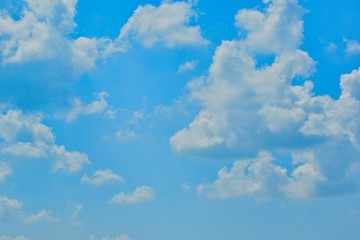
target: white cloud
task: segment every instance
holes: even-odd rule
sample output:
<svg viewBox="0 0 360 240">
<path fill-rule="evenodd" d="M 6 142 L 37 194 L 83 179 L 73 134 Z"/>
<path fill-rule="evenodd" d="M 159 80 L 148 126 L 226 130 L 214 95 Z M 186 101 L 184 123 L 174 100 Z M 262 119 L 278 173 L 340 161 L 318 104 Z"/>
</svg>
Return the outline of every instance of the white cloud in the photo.
<svg viewBox="0 0 360 240">
<path fill-rule="evenodd" d="M 40 222 L 60 222 L 61 220 L 52 216 L 49 211 L 43 209 L 37 213 L 36 214 L 30 213 L 27 212 L 23 210 L 23 206 L 21 202 L 15 199 L 8 198 L 4 196 L 0 196 L 0 216 L 5 213 L 11 213 L 11 215 L 19 219 L 24 223 L 28 224 L 32 224 Z"/>
<path fill-rule="evenodd" d="M 326 95 L 315 96 L 313 92 L 313 83 L 307 79 L 314 72 L 315 62 L 306 52 L 299 49 L 303 34 L 303 22 L 301 18 L 304 11 L 295 0 L 267 0 L 268 6 L 264 11 L 254 10 L 240 10 L 236 17 L 236 25 L 246 31 L 246 37 L 240 40 L 225 41 L 217 48 L 207 77 L 196 79 L 188 84 L 192 99 L 200 103 L 202 109 L 190 124 L 173 135 L 170 140 L 171 145 L 175 152 L 209 157 L 238 159 L 231 170 L 222 169 L 217 180 L 210 184 L 199 184 L 199 192 L 203 191 L 205 195 L 223 198 L 248 195 L 258 198 L 281 195 L 293 198 L 303 198 L 348 193 L 356 190 L 359 183 L 355 176 L 359 171 L 358 166 L 360 151 L 360 128 L 358 122 L 360 118 L 359 69 L 341 76 L 340 83 L 342 92 L 339 100 Z M 270 156 L 282 155 L 286 162 L 274 164 L 270 157 L 264 158 L 260 152 L 265 152 Z M 275 57 L 272 62 L 260 65 L 257 57 Z M 306 151 L 309 157 L 301 162 L 292 159 Z M 294 78 L 302 79 L 304 83 L 294 86 L 292 82 Z M 263 170 L 255 172 L 255 166 Z M 259 154 L 257 158 L 252 158 L 255 154 Z"/>
<path fill-rule="evenodd" d="M 255 159 L 251 159 L 235 161 L 231 170 L 224 168 L 218 172 L 218 178 L 213 184 L 200 184 L 197 188 L 199 194 L 205 194 L 210 197 L 219 198 L 225 198 L 243 196 L 253 196 L 259 199 L 265 198 L 279 190 L 278 187 L 287 182 L 286 169 L 279 166 L 274 165 L 272 156 L 268 153 L 262 152 Z"/>
<path fill-rule="evenodd" d="M 0 240 L 29 240 L 27 237 L 23 236 L 14 237 L 8 236 L 0 236 Z"/>
<path fill-rule="evenodd" d="M 116 174 L 110 170 L 108 169 L 104 169 L 106 170 L 99 170 L 95 171 L 91 178 L 86 174 L 81 178 L 81 182 L 83 183 L 87 183 L 92 185 L 99 186 L 109 182 L 122 182 L 124 181 L 122 177 Z"/>
<path fill-rule="evenodd" d="M 54 217 L 47 211 L 43 209 L 39 212 L 35 214 L 31 213 L 23 217 L 23 219 L 24 223 L 28 224 L 32 224 L 40 222 L 58 222 L 62 221 L 58 218 Z"/>
<path fill-rule="evenodd" d="M 96 239 L 101 240 L 131 240 L 131 239 L 128 235 L 124 234 L 120 234 L 122 235 L 112 236 L 105 236 L 101 238 L 97 238 L 93 235 L 90 236 L 89 240 L 98 240 Z"/>
<path fill-rule="evenodd" d="M 67 122 L 72 122 L 76 120 L 80 115 L 89 115 L 101 113 L 108 111 L 111 111 L 110 107 L 106 99 L 108 97 L 108 93 L 106 92 L 101 92 L 99 93 L 94 93 L 95 100 L 92 102 L 88 104 L 83 103 L 80 99 L 77 98 L 73 100 L 73 102 L 71 108 L 65 113 L 59 113 L 58 112 L 57 117 L 66 119 Z M 110 116 L 114 114 L 114 113 L 109 112 Z"/>
<path fill-rule="evenodd" d="M 81 37 L 72 40 L 69 36 L 74 30 L 76 26 L 74 19 L 76 11 L 77 0 L 53 0 L 49 1 L 29 0 L 23 0 L 24 6 L 20 19 L 15 19 L 8 13 L 9 9 L 4 9 L 0 16 L 0 40 L 2 47 L 0 50 L 0 58 L 3 63 L 12 63 L 27 62 L 35 60 L 55 60 L 60 62 L 77 74 L 89 71 L 94 67 L 97 59 L 101 58 L 107 47 L 111 45 L 111 40 L 104 38 L 99 38 L 101 39 Z"/>
<path fill-rule="evenodd" d="M 354 40 L 343 39 L 346 44 L 345 53 L 351 55 L 360 54 L 360 43 L 358 41 Z"/>
<path fill-rule="evenodd" d="M 179 74 L 180 73 L 188 71 L 192 71 L 196 68 L 197 64 L 197 61 L 189 61 L 187 62 L 186 62 L 180 65 L 178 69 Z"/>
<path fill-rule="evenodd" d="M 4 196 L 0 196 L 0 217 L 4 212 L 8 211 L 12 211 L 21 209 L 22 205 L 22 203 L 15 199 L 11 199 Z"/>
<path fill-rule="evenodd" d="M 10 166 L 4 162 L 0 162 L 0 183 L 3 183 L 6 179 L 6 178 L 12 174 L 12 170 Z"/>
<path fill-rule="evenodd" d="M 152 5 L 139 6 L 123 27 L 118 38 L 118 41 L 125 39 L 133 39 L 148 47 L 149 47 L 157 43 L 163 43 L 169 47 L 173 47 L 183 45 L 201 45 L 209 43 L 201 36 L 200 27 L 198 26 L 193 26 L 189 25 L 190 19 L 196 16 L 196 14 L 192 8 L 192 4 L 189 2 L 176 2 L 164 1 L 160 6 L 156 7 Z"/>
<path fill-rule="evenodd" d="M 342 92 L 341 98 L 354 98 L 358 100 L 360 100 L 360 66 L 359 68 L 354 70 L 349 74 L 343 74 L 341 77 L 340 85 Z"/>
<path fill-rule="evenodd" d="M 90 163 L 86 154 L 84 153 L 73 151 L 67 151 L 63 145 L 59 146 L 56 145 L 51 148 L 49 155 L 55 160 L 54 170 L 57 171 L 63 171 L 69 173 L 73 173 L 78 172 L 82 170 L 84 166 Z"/>
<path fill-rule="evenodd" d="M 133 192 L 127 193 L 122 192 L 112 197 L 109 201 L 109 203 L 120 204 L 136 204 L 144 202 L 150 201 L 156 198 L 155 190 L 151 187 L 147 186 L 140 186 L 142 187 L 137 187 Z"/>
<path fill-rule="evenodd" d="M 297 48 L 301 42 L 303 34 L 303 23 L 302 16 L 305 12 L 305 10 L 297 4 L 297 0 L 276 1 L 275 0 L 266 1 L 270 4 L 263 12 L 253 9 L 243 9 L 238 12 L 236 16 L 236 21 L 235 25 L 241 29 L 247 31 L 247 36 L 243 43 L 248 50 L 257 51 L 269 53 L 279 53 Z"/>
<path fill-rule="evenodd" d="M 292 171 L 290 171 L 278 164 L 274 164 L 277 159 L 273 158 L 269 152 L 260 152 L 258 156 L 254 158 L 239 160 L 235 161 L 230 171 L 225 167 L 218 172 L 218 178 L 212 183 L 204 183 L 197 186 L 198 193 L 205 195 L 211 198 L 220 198 L 222 199 L 236 197 L 251 196 L 261 201 L 270 197 L 287 197 L 291 198 L 302 199 L 320 196 L 319 191 L 322 191 L 322 184 L 326 183 L 327 179 L 322 174 L 314 154 L 311 152 L 304 152 L 294 153 L 292 157 L 293 163 L 297 165 Z"/>
<path fill-rule="evenodd" d="M 50 128 L 42 123 L 42 118 L 40 115 L 32 114 L 24 114 L 18 110 L 9 110 L 4 114 L 0 114 L 0 138 L 2 139 L 0 147 L 0 155 L 10 158 L 46 158 L 52 160 L 54 163 L 54 170 L 59 171 L 63 171 L 69 173 L 74 173 L 80 171 L 85 165 L 90 163 L 86 154 L 79 152 L 66 150 L 65 146 L 60 146 L 55 143 L 55 138 Z"/>
</svg>

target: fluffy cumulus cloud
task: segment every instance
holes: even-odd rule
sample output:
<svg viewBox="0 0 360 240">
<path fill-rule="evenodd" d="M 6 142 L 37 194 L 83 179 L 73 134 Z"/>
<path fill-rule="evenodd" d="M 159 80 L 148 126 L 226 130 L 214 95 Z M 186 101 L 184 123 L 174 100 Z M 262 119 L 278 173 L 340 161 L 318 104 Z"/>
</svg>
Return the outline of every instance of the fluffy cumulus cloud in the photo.
<svg viewBox="0 0 360 240">
<path fill-rule="evenodd" d="M 84 183 L 90 184 L 95 186 L 99 186 L 109 182 L 122 182 L 124 181 L 122 177 L 116 174 L 109 169 L 104 169 L 106 170 L 99 170 L 95 171 L 91 177 L 90 177 L 86 174 L 81 178 L 81 182 Z"/>
<path fill-rule="evenodd" d="M 141 186 L 136 188 L 133 192 L 127 193 L 122 192 L 112 197 L 109 201 L 109 203 L 118 204 L 136 204 L 144 202 L 150 201 L 156 198 L 156 194 L 154 188 L 147 186 Z"/>
<path fill-rule="evenodd" d="M 51 0 L 47 1 L 33 0 L 21 0 L 16 3 L 20 7 L 14 8 L 5 5 L 0 11 L 0 74 L 2 78 L 0 92 L 0 101 L 12 104 L 23 109 L 37 110 L 53 106 L 67 107 L 68 99 L 74 98 L 68 86 L 81 75 L 92 70 L 96 65 L 96 63 L 110 54 L 119 51 L 119 47 L 114 45 L 113 41 L 105 37 L 97 38 L 90 38 L 81 36 L 76 38 L 72 36 L 76 28 L 75 19 L 77 0 Z M 69 119 L 75 118 L 77 113 L 75 109 Z M 76 100 L 75 104 L 82 104 Z"/>
<path fill-rule="evenodd" d="M 67 173 L 74 173 L 82 170 L 85 165 L 90 163 L 86 154 L 75 151 L 69 151 L 62 145 L 57 145 L 55 142 L 55 137 L 50 128 L 42 123 L 42 117 L 35 114 L 25 114 L 18 110 L 9 110 L 6 112 L 0 114 L 0 156 L 8 158 L 28 158 L 32 159 L 43 158 L 51 160 L 55 171 L 63 171 Z"/>
<path fill-rule="evenodd" d="M 97 63 L 103 61 L 111 54 L 127 51 L 133 40 L 150 47 L 156 43 L 160 43 L 170 47 L 188 45 L 200 45 L 208 43 L 201 35 L 199 26 L 190 25 L 191 20 L 196 14 L 190 2 L 175 2 L 165 1 L 158 6 L 147 5 L 138 7 L 131 18 L 125 23 L 123 27 L 119 26 L 119 36 L 113 40 L 107 37 L 95 37 L 75 36 L 77 24 L 74 19 L 78 0 L 51 0 L 47 1 L 35 0 L 18 0 L 13 8 L 11 3 L 0 6 L 0 74 L 2 78 L 0 85 L 0 101 L 12 104 L 23 109 L 37 110 L 50 109 L 56 105 L 57 111 L 61 108 L 71 107 L 64 117 L 67 121 L 73 121 L 81 114 L 90 114 L 102 110 L 94 107 L 104 107 L 106 97 L 102 92 L 96 97 L 101 105 L 95 106 L 95 103 L 88 106 L 74 96 L 69 87 L 73 82 L 84 74 L 90 72 L 96 67 Z M 106 112 L 107 116 L 114 116 L 114 112 L 107 108 Z M 69 99 L 75 99 L 69 107 Z"/>
<path fill-rule="evenodd" d="M 198 192 L 211 197 L 223 198 L 241 196 L 253 196 L 260 199 L 266 197 L 278 195 L 294 198 L 305 198 L 353 192 L 357 189 L 359 172 L 360 154 L 360 128 L 357 122 L 360 116 L 360 97 L 357 89 L 360 83 L 359 69 L 340 77 L 341 97 L 335 99 L 327 95 L 315 95 L 312 90 L 314 84 L 307 79 L 314 72 L 315 62 L 308 53 L 300 49 L 303 35 L 303 23 L 302 16 L 305 10 L 297 4 L 297 0 L 265 0 L 266 7 L 263 11 L 252 9 L 240 10 L 236 16 L 236 25 L 242 33 L 243 39 L 222 42 L 216 51 L 207 77 L 197 79 L 189 83 L 191 97 L 199 102 L 203 108 L 189 126 L 175 133 L 170 140 L 172 147 L 176 152 L 204 156 L 237 158 L 231 169 L 224 168 L 219 171 L 217 180 L 211 183 L 203 183 L 198 186 Z M 297 85 L 293 84 L 293 79 L 297 79 Z"/>
<path fill-rule="evenodd" d="M 79 73 L 85 72 L 91 70 L 94 66 L 96 60 L 100 57 L 102 48 L 106 42 L 111 40 L 103 38 L 100 39 L 81 37 L 73 39 L 68 36 L 73 32 L 76 25 L 74 18 L 76 11 L 77 0 L 53 0 L 49 1 L 29 0 L 23 0 L 23 8 L 19 19 L 12 16 L 11 9 L 4 9 L 0 15 L 0 41 L 2 46 L 0 50 L 0 58 L 3 63 L 18 63 L 27 62 L 35 60 L 60 60 L 62 64 L 67 64 L 74 72 Z"/>
<path fill-rule="evenodd" d="M 157 43 L 162 43 L 169 47 L 172 47 L 184 45 L 201 45 L 209 43 L 201 35 L 200 27 L 190 25 L 189 23 L 192 18 L 196 16 L 196 12 L 192 9 L 192 2 L 178 2 L 164 1 L 161 5 L 157 7 L 149 4 L 144 6 L 139 6 L 134 13 L 123 27 L 118 38 L 118 41 L 125 39 L 133 39 L 139 42 L 145 46 L 149 47 Z"/>
</svg>

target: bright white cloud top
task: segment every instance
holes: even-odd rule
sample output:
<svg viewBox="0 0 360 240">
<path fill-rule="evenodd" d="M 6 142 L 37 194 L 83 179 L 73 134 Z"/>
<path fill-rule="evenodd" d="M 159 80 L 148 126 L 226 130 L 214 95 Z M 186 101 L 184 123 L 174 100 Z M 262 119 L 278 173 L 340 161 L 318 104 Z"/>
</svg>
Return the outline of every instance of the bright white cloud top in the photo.
<svg viewBox="0 0 360 240">
<path fill-rule="evenodd" d="M 21 0 L 0 2 L 0 240 L 95 239 L 105 240 L 204 239 L 248 240 L 359 239 L 360 147 L 360 34 L 356 23 L 360 22 L 360 2 L 355 0 L 320 2 L 300 0 L 258 0 L 244 1 L 142 0 L 125 2 L 116 0 Z"/>
</svg>

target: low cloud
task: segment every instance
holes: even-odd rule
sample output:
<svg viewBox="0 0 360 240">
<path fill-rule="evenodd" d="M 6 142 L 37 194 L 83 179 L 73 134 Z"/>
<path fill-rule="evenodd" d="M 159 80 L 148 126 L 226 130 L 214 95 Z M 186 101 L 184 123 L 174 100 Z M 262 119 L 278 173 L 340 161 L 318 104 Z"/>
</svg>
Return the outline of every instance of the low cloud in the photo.
<svg viewBox="0 0 360 240">
<path fill-rule="evenodd" d="M 84 166 L 90 163 L 86 154 L 75 151 L 69 151 L 62 145 L 57 145 L 55 142 L 55 137 L 50 128 L 42 123 L 42 116 L 37 114 L 24 114 L 19 110 L 9 110 L 4 114 L 0 113 L 0 136 L 2 140 L 0 148 L 0 156 L 8 158 L 31 158 L 29 159 L 44 158 L 54 160 L 53 169 L 56 171 L 63 171 L 67 173 L 75 173 L 82 170 Z"/>
<path fill-rule="evenodd" d="M 139 6 L 123 27 L 118 38 L 118 41 L 125 39 L 132 39 L 142 44 L 147 47 L 150 47 L 157 43 L 162 43 L 169 47 L 172 47 L 188 45 L 203 45 L 209 42 L 201 36 L 201 31 L 199 26 L 193 26 L 189 25 L 190 19 L 195 17 L 196 13 L 192 8 L 191 2 L 176 2 L 164 1 L 160 6 L 154 6 L 149 4 L 144 6 Z"/>
<path fill-rule="evenodd" d="M 123 177 L 119 176 L 109 169 L 104 169 L 106 170 L 98 170 L 94 172 L 92 176 L 89 177 L 86 173 L 81 179 L 81 182 L 84 183 L 90 184 L 96 186 L 100 186 L 107 183 L 112 182 L 120 182 L 120 183 L 124 182 L 124 181 Z"/>
<path fill-rule="evenodd" d="M 154 188 L 147 186 L 140 186 L 142 187 L 137 187 L 133 192 L 127 193 L 122 192 L 112 197 L 109 201 L 109 203 L 118 204 L 136 204 L 150 201 L 156 198 L 156 196 Z"/>
</svg>

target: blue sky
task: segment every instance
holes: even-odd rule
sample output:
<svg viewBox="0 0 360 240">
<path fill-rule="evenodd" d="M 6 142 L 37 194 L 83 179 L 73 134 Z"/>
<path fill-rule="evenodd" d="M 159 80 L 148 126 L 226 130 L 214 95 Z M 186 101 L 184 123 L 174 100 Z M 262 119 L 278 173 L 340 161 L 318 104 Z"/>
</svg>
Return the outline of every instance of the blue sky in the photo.
<svg viewBox="0 0 360 240">
<path fill-rule="evenodd" d="M 40 240 L 51 239 L 118 240 L 205 239 L 246 240 L 359 239 L 360 205 L 360 125 L 360 34 L 358 30 L 360 2 L 353 0 L 323 2 L 302 0 L 190 1 L 47 0 L 0 1 L 0 240 Z"/>
</svg>

